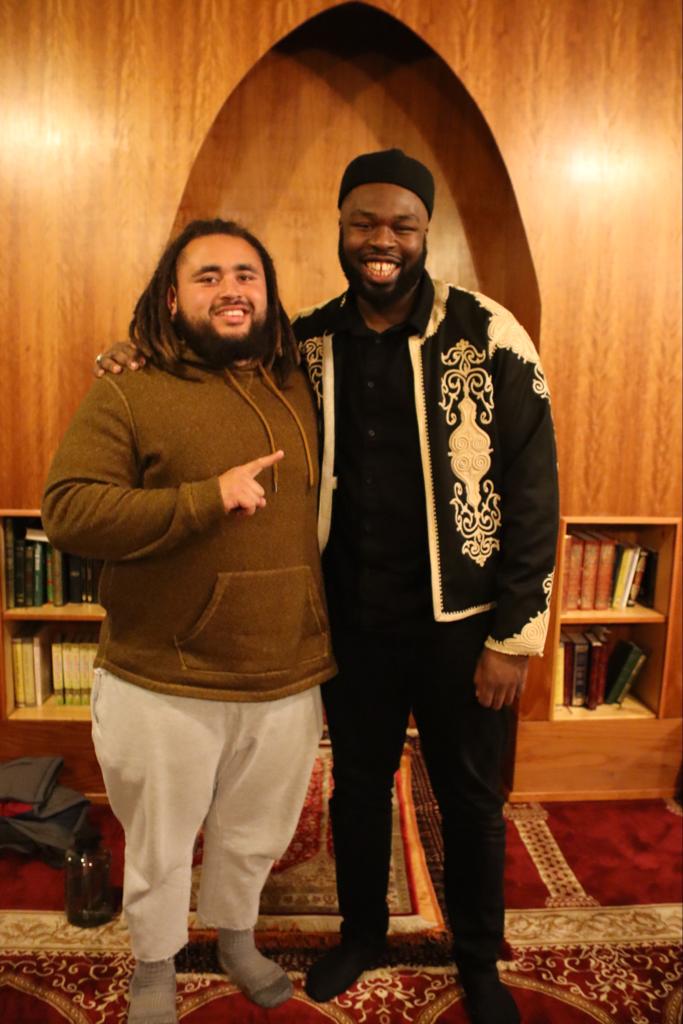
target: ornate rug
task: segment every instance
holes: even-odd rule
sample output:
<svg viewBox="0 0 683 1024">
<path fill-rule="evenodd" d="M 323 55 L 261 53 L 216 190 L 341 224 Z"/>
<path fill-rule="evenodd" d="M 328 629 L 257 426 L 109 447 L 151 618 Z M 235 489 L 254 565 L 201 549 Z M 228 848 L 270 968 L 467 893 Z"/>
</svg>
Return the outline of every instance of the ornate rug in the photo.
<svg viewBox="0 0 683 1024">
<path fill-rule="evenodd" d="M 522 1011 L 524 1024 L 655 1024 L 681 1024 L 681 808 L 672 801 L 633 802 L 508 805 L 506 960 L 499 966 Z M 190 944 L 177 957 L 179 1019 L 187 1024 L 323 1024 L 467 1024 L 462 995 L 448 957 L 449 939 L 442 917 L 442 848 L 437 811 L 416 740 L 408 744 L 396 784 L 391 891 L 391 930 L 387 957 L 345 995 L 325 1005 L 313 1004 L 301 990 L 305 970 L 324 947 L 333 943 L 338 922 L 327 806 L 330 783 L 329 749 L 322 746 L 297 833 L 287 853 L 275 867 L 263 897 L 258 944 L 290 971 L 295 984 L 295 997 L 274 1011 L 254 1007 L 217 969 L 213 934 L 201 928 L 192 912 Z M 125 994 L 132 966 L 126 929 L 120 917 L 102 928 L 84 930 L 68 926 L 62 913 L 62 873 L 7 853 L 0 862 L 0 956 L 0 1021 L 10 1024 L 124 1024 L 126 1011 Z M 119 826 L 104 808 L 93 811 L 114 854 L 114 882 L 120 882 L 122 844 Z M 199 847 L 195 874 L 202 869 Z"/>
</svg>

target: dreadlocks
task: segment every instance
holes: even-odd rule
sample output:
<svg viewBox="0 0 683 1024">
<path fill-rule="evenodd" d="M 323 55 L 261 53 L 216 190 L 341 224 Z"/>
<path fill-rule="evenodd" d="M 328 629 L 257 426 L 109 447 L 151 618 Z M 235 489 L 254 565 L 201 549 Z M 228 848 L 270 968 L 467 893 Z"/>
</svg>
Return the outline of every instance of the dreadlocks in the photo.
<svg viewBox="0 0 683 1024">
<path fill-rule="evenodd" d="M 196 220 L 190 223 L 166 248 L 149 283 L 137 302 L 129 328 L 130 342 L 139 349 L 150 362 L 169 372 L 181 376 L 187 376 L 185 359 L 186 351 L 182 338 L 176 333 L 168 303 L 169 287 L 177 287 L 176 270 L 177 260 L 184 249 L 193 239 L 215 234 L 221 234 L 241 238 L 256 250 L 263 265 L 267 290 L 266 328 L 270 342 L 264 362 L 267 369 L 272 370 L 278 385 L 282 385 L 292 369 L 300 360 L 297 345 L 287 316 L 279 298 L 274 264 L 268 252 L 259 240 L 238 223 L 217 218 L 212 220 Z"/>
</svg>

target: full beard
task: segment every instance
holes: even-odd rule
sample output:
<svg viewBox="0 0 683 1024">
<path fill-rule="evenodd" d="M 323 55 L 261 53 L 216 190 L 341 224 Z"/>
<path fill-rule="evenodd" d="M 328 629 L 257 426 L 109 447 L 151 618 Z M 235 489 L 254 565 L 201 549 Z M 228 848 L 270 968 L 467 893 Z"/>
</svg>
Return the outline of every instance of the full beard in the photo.
<svg viewBox="0 0 683 1024">
<path fill-rule="evenodd" d="M 173 319 L 173 325 L 176 333 L 201 359 L 205 364 L 215 369 L 229 368 L 239 361 L 248 360 L 264 362 L 269 352 L 271 333 L 267 321 L 253 322 L 247 334 L 239 338 L 225 338 L 210 324 L 198 325 L 190 322 L 179 309 Z"/>
<path fill-rule="evenodd" d="M 343 234 L 340 228 L 338 247 L 338 257 L 343 272 L 352 291 L 363 298 L 374 308 L 378 310 L 385 309 L 411 292 L 421 279 L 426 266 L 427 250 L 426 240 L 421 254 L 414 264 L 408 267 L 402 266 L 396 281 L 390 285 L 376 284 L 367 281 L 360 270 L 352 264 L 344 252 L 343 243 Z"/>
</svg>

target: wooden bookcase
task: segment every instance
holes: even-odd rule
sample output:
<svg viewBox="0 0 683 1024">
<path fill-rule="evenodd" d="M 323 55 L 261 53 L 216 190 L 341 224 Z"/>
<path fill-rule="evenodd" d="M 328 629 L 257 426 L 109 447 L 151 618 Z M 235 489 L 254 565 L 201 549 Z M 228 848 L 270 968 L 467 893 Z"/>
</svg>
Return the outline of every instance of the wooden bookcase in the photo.
<svg viewBox="0 0 683 1024">
<path fill-rule="evenodd" d="M 0 509 L 0 565 L 2 584 L 2 627 L 0 634 L 0 756 L 4 760 L 25 756 L 63 756 L 64 768 L 60 776 L 60 783 L 77 789 L 96 801 L 104 799 L 104 786 L 90 738 L 90 715 L 88 706 L 59 706 L 53 698 L 41 707 L 15 707 L 11 647 L 11 639 L 23 622 L 86 623 L 100 622 L 105 616 L 104 609 L 99 605 L 70 603 L 60 606 L 50 604 L 34 607 L 7 608 L 5 561 L 5 523 L 7 519 L 33 518 L 40 515 L 38 510 Z"/>
<path fill-rule="evenodd" d="M 673 795 L 681 767 L 681 732 L 680 679 L 676 679 L 674 651 L 676 615 L 674 605 L 680 561 L 681 521 L 675 518 L 563 516 L 558 543 L 558 555 L 545 656 L 532 662 L 527 688 L 520 702 L 511 790 L 511 800 L 640 798 Z M 659 552 L 654 608 L 637 605 L 623 609 L 562 611 L 559 606 L 564 574 L 564 537 L 571 526 L 604 531 L 629 543 L 638 542 Z M 602 705 L 593 710 L 555 706 L 553 688 L 556 659 L 560 656 L 560 629 L 568 627 L 588 627 L 593 624 L 608 625 L 613 638 L 631 639 L 650 653 L 634 689 L 622 705 Z"/>
<path fill-rule="evenodd" d="M 669 796 L 674 792 L 681 759 L 680 682 L 672 669 L 675 613 L 672 607 L 680 562 L 681 524 L 677 518 L 564 517 L 561 523 L 557 566 L 545 657 L 531 661 L 529 681 L 518 710 L 514 762 L 510 771 L 510 799 L 514 801 L 577 799 L 603 799 Z M 66 763 L 60 780 L 97 800 L 104 800 L 104 787 L 91 743 L 89 708 L 60 706 L 51 701 L 39 708 L 15 708 L 10 640 L 20 623 L 28 621 L 89 622 L 102 620 L 105 611 L 97 605 L 67 605 L 7 609 L 5 588 L 4 527 L 6 517 L 35 517 L 37 510 L 0 510 L 2 602 L 2 629 L 0 633 L 0 748 L 2 760 L 23 756 L 62 755 Z M 634 607 L 622 610 L 561 612 L 558 606 L 562 589 L 564 536 L 570 526 L 592 527 L 654 548 L 659 552 L 655 608 Z M 594 623 L 607 624 L 616 635 L 632 638 L 651 653 L 634 691 L 622 706 L 604 705 L 595 710 L 555 708 L 552 684 L 561 628 L 571 625 L 586 626 Z"/>
</svg>

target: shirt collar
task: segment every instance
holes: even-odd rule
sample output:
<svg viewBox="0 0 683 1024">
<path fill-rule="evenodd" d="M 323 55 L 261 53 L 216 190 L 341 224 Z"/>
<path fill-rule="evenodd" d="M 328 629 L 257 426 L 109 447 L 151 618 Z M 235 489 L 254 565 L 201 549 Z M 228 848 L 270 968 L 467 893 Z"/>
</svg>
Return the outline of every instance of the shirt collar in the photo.
<svg viewBox="0 0 683 1024">
<path fill-rule="evenodd" d="M 423 335 L 427 328 L 434 301 L 434 288 L 430 275 L 425 271 L 420 283 L 415 304 L 410 315 L 404 323 L 395 326 L 387 331 Z M 365 324 L 358 310 L 354 293 L 349 289 L 341 298 L 339 305 L 331 318 L 331 326 L 334 333 L 345 332 L 355 335 L 362 335 L 375 332 Z"/>
</svg>

